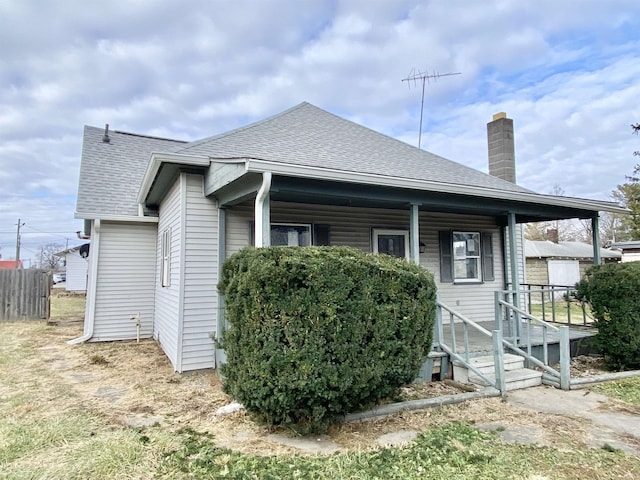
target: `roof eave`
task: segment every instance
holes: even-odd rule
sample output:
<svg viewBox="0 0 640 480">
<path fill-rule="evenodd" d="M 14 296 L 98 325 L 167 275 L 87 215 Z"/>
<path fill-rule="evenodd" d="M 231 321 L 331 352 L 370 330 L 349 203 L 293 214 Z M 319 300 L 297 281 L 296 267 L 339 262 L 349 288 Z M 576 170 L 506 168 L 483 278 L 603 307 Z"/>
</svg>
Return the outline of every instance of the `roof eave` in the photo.
<svg viewBox="0 0 640 480">
<path fill-rule="evenodd" d="M 80 213 L 76 212 L 74 215 L 74 219 L 95 220 L 121 222 L 146 223 L 157 223 L 159 217 L 135 215 L 118 215 L 98 213 Z"/>
<path fill-rule="evenodd" d="M 605 211 L 613 213 L 624 213 L 628 210 L 612 202 L 565 197 L 548 196 L 534 193 L 499 190 L 476 186 L 428 181 L 422 180 L 332 169 L 300 165 L 295 165 L 258 159 L 246 159 L 246 171 L 260 173 L 269 170 L 272 174 L 312 178 L 352 183 L 358 183 L 431 191 L 450 194 L 466 195 L 530 203 L 544 205 L 550 205 L 564 208 L 586 210 L 593 212 Z"/>
<path fill-rule="evenodd" d="M 196 167 L 208 167 L 210 163 L 209 157 L 192 155 L 170 153 L 152 152 L 151 156 L 144 175 L 141 184 L 137 197 L 138 204 L 144 203 L 151 190 L 163 163 L 170 163 Z"/>
</svg>

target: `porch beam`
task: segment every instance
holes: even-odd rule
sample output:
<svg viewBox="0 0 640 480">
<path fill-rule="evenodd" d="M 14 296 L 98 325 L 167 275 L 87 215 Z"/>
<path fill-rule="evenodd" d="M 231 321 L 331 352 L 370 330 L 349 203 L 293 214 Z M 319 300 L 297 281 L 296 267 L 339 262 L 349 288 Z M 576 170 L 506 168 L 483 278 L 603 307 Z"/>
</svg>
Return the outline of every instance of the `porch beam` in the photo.
<svg viewBox="0 0 640 480">
<path fill-rule="evenodd" d="M 272 177 L 271 171 L 262 173 L 262 183 L 257 193 L 255 201 L 255 235 L 254 244 L 256 248 L 269 247 L 271 234 L 270 233 L 270 193 Z"/>
<path fill-rule="evenodd" d="M 418 265 L 420 264 L 419 239 L 419 206 L 416 204 L 411 204 L 410 211 L 410 244 L 411 260 Z"/>
<path fill-rule="evenodd" d="M 591 218 L 593 211 L 578 208 L 522 203 L 515 204 L 509 200 L 465 195 L 456 196 L 439 192 L 411 190 L 401 190 L 389 187 L 366 185 L 349 185 L 345 189 L 345 183 L 285 177 L 274 174 L 272 189 L 272 200 L 295 201 L 302 203 L 316 203 L 361 206 L 373 206 L 377 204 L 391 208 L 405 209 L 407 205 L 418 204 L 433 211 L 455 213 L 463 213 L 503 217 L 506 225 L 506 212 L 513 211 L 517 216 L 518 222 L 537 221 L 574 218 Z"/>
<path fill-rule="evenodd" d="M 592 217 L 591 221 L 592 231 L 592 242 L 594 254 L 593 257 L 593 261 L 594 265 L 600 265 L 601 263 L 600 247 L 599 224 L 599 215 L 597 214 Z"/>
</svg>

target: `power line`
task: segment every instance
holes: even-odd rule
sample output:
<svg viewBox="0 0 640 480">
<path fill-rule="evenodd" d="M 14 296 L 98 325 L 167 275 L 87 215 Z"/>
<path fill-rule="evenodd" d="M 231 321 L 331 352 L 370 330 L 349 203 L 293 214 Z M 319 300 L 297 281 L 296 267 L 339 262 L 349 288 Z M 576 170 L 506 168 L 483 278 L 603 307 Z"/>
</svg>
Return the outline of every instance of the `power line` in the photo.
<svg viewBox="0 0 640 480">
<path fill-rule="evenodd" d="M 66 232 L 45 232 L 37 229 L 30 226 L 25 227 L 32 230 L 35 232 L 42 234 L 52 235 L 67 239 L 69 237 L 65 236 L 59 235 L 59 233 L 68 233 Z"/>
</svg>

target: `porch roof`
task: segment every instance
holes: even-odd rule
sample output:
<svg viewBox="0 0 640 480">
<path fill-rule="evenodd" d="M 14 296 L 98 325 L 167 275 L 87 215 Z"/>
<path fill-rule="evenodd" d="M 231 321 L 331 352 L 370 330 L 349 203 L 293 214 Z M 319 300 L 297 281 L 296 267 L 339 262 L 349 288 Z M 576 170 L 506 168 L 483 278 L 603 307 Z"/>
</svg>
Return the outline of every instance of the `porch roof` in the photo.
<svg viewBox="0 0 640 480">
<path fill-rule="evenodd" d="M 254 159 L 236 159 L 231 161 L 214 161 L 209 169 L 205 183 L 205 194 L 216 196 L 221 204 L 234 205 L 254 196 L 260 185 L 263 172 L 272 172 L 273 176 L 270 192 L 272 200 L 332 205 L 406 209 L 411 205 L 417 205 L 421 210 L 437 212 L 460 213 L 491 216 L 506 219 L 507 213 L 515 213 L 519 223 L 566 218 L 592 218 L 599 211 L 622 211 L 615 203 L 536 194 L 531 192 L 508 192 L 479 187 L 472 187 L 376 175 L 368 175 L 324 169 L 320 172 L 316 169 Z M 223 177 L 224 181 L 216 181 L 216 177 Z"/>
</svg>

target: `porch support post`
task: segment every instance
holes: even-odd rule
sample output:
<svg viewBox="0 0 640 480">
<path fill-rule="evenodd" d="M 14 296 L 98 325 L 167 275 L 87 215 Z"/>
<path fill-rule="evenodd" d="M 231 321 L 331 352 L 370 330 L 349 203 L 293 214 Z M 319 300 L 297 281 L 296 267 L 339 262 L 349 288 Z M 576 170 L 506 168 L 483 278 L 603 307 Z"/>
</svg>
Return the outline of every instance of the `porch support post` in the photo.
<svg viewBox="0 0 640 480">
<path fill-rule="evenodd" d="M 516 230 L 517 226 L 515 213 L 508 213 L 508 224 L 509 246 L 509 258 L 511 282 L 511 290 L 514 292 L 513 297 L 513 304 L 518 308 L 520 308 L 520 289 L 518 269 L 518 261 L 516 237 Z M 516 330 L 515 334 L 518 339 L 520 336 L 520 331 L 521 327 L 520 322 L 520 314 L 516 312 Z"/>
<path fill-rule="evenodd" d="M 594 253 L 593 257 L 593 261 L 594 265 L 600 265 L 601 263 L 600 247 L 599 224 L 599 214 L 594 215 L 591 220 L 592 228 L 592 242 Z"/>
<path fill-rule="evenodd" d="M 255 204 L 255 210 L 254 214 L 255 220 L 255 233 L 254 244 L 256 248 L 266 247 L 270 247 L 270 198 L 269 194 L 271 186 L 272 175 L 271 172 L 263 172 L 262 177 L 262 183 L 257 193 Z"/>
<path fill-rule="evenodd" d="M 419 208 L 417 204 L 411 204 L 410 213 L 410 244 L 411 260 L 415 263 L 419 265 L 420 264 L 419 241 Z"/>
</svg>

